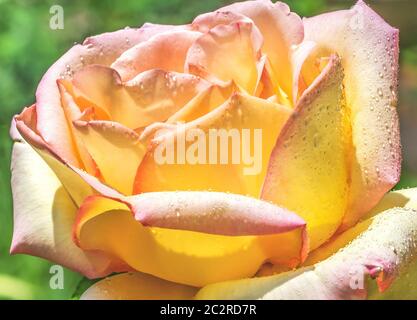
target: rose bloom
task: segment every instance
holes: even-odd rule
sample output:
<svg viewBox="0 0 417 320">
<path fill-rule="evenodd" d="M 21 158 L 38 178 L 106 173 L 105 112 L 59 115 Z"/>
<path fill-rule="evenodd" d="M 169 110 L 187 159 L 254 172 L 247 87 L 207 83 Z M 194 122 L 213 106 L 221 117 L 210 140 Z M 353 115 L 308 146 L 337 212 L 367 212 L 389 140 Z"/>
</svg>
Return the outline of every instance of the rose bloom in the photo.
<svg viewBox="0 0 417 320">
<path fill-rule="evenodd" d="M 324 299 L 417 298 L 417 189 L 389 192 L 400 178 L 401 152 L 397 111 L 399 32 L 390 26 L 361 0 L 351 9 L 300 19 L 285 3 L 265 1 L 240 2 L 199 16 L 190 24 L 177 26 L 148 24 L 91 37 L 71 48 L 44 75 L 36 92 L 36 102 L 13 118 L 11 133 L 14 142 L 12 158 L 12 183 L 14 207 L 14 230 L 11 252 L 39 256 L 79 272 L 89 278 L 100 278 L 119 273 L 96 283 L 83 294 L 84 299 L 253 299 Z M 212 129 L 262 129 L 262 167 L 256 174 L 245 174 L 243 163 L 187 163 L 161 164 L 155 161 L 155 149 L 164 144 L 180 149 L 180 136 L 196 128 L 204 133 Z M 184 147 L 189 148 L 195 141 L 186 138 Z"/>
</svg>

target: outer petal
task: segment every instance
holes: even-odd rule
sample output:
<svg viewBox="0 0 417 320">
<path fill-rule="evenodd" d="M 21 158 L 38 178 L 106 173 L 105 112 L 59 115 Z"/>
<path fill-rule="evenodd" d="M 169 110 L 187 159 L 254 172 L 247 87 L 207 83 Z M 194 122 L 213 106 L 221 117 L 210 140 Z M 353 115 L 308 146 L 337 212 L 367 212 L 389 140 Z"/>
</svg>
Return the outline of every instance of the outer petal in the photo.
<svg viewBox="0 0 417 320">
<path fill-rule="evenodd" d="M 78 44 L 73 47 L 47 70 L 40 83 L 36 92 L 36 101 L 38 110 L 37 115 L 37 127 L 39 133 L 57 154 L 73 165 L 78 165 L 78 161 L 71 138 L 71 134 L 68 127 L 64 112 L 61 107 L 61 100 L 56 80 L 62 78 L 71 78 L 73 73 L 87 65 L 94 64 L 109 65 L 123 52 L 134 45 L 147 39 L 153 35 L 167 30 L 170 26 L 148 25 L 139 29 L 126 29 L 87 38 L 82 45 Z"/>
<path fill-rule="evenodd" d="M 292 77 L 291 62 L 291 46 L 299 44 L 303 40 L 304 32 L 302 22 L 298 15 L 291 12 L 288 6 L 284 3 L 280 2 L 272 3 L 268 0 L 263 1 L 247 1 L 230 5 L 219 10 L 242 14 L 250 18 L 255 24 L 261 32 L 264 38 L 264 43 L 261 51 L 267 55 L 271 63 L 273 72 L 278 79 L 280 85 L 287 94 L 291 101 L 291 81 Z"/>
<path fill-rule="evenodd" d="M 250 94 L 254 93 L 258 80 L 257 62 L 260 57 L 260 48 L 262 44 L 262 38 L 258 38 L 259 34 L 253 33 L 253 25 L 251 22 L 239 21 L 228 25 L 218 25 L 197 39 L 191 47 L 188 52 L 185 64 L 186 71 L 203 77 L 213 82 L 220 80 L 226 82 L 232 80 Z"/>
<path fill-rule="evenodd" d="M 14 229 L 11 253 L 24 253 L 38 256 L 68 267 L 89 277 L 102 277 L 109 273 L 110 261 L 104 254 L 97 252 L 85 253 L 73 243 L 71 235 L 72 226 L 76 216 L 77 208 L 53 172 L 32 148 L 24 142 L 16 142 L 13 147 L 11 168 L 12 174 L 12 185 L 14 209 Z"/>
<path fill-rule="evenodd" d="M 398 182 L 400 174 L 401 155 L 398 116 L 395 108 L 397 100 L 398 54 L 398 30 L 391 27 L 361 0 L 352 9 L 330 13 L 304 20 L 306 40 L 312 40 L 336 52 L 341 56 L 343 65 L 345 69 L 345 88 L 347 104 L 351 111 L 352 117 L 352 135 L 355 152 L 351 167 L 352 177 L 349 207 L 342 228 L 349 227 L 354 223 L 365 213 L 378 203 L 382 196 Z"/>
<path fill-rule="evenodd" d="M 130 49 L 125 52 L 112 64 L 112 68 L 116 69 L 120 74 L 123 81 L 130 80 L 140 73 L 147 70 L 154 69 L 161 69 L 167 71 L 183 72 L 185 59 L 188 50 L 192 43 L 202 34 L 198 32 L 183 30 L 161 33 L 153 37 L 147 41 L 139 44 Z"/>
<path fill-rule="evenodd" d="M 340 225 L 346 210 L 348 196 L 349 162 L 351 144 L 350 135 L 349 115 L 344 104 L 342 87 L 343 73 L 339 58 L 334 55 L 320 76 L 304 94 L 300 100 L 295 112 L 285 126 L 273 150 L 263 188 L 261 198 L 270 201 L 295 212 L 306 220 L 312 249 L 316 248 L 330 238 Z"/>
<path fill-rule="evenodd" d="M 95 161 L 105 181 L 108 185 L 125 194 L 132 194 L 134 178 L 138 167 L 141 162 L 146 151 L 145 147 L 139 140 L 139 135 L 133 131 L 117 123 L 105 121 L 92 121 L 86 122 L 77 120 L 74 124 L 77 132 Z"/>
<path fill-rule="evenodd" d="M 96 283 L 86 290 L 80 298 L 82 300 L 187 300 L 192 299 L 198 289 L 193 287 L 182 285 L 167 281 L 145 274 L 135 272 L 137 273 L 126 273 L 120 274 L 106 278 Z"/>
<path fill-rule="evenodd" d="M 85 68 L 74 75 L 73 83 L 74 87 L 74 94 L 83 108 L 89 107 L 98 108 L 107 115 L 107 119 L 120 123 L 132 129 L 144 127 L 158 121 L 164 121 L 181 108 L 200 92 L 208 88 L 209 84 L 205 81 L 195 76 L 181 73 L 170 72 L 154 69 L 142 73 L 127 83 L 122 83 L 118 72 L 109 67 L 94 65 Z"/>
<path fill-rule="evenodd" d="M 407 298 L 416 298 L 416 280 L 417 216 L 417 211 L 412 209 L 396 208 L 384 212 L 376 216 L 365 231 L 344 248 L 323 262 L 296 271 L 269 277 L 251 279 L 212 285 L 202 289 L 196 296 L 201 299 L 253 299 L 257 298 L 268 299 L 354 299 L 375 298 L 400 298 L 405 291 Z"/>
<path fill-rule="evenodd" d="M 154 145 L 147 153 L 138 170 L 135 182 L 134 193 L 158 191 L 194 190 L 208 190 L 236 193 L 258 197 L 262 186 L 271 152 L 278 135 L 291 113 L 291 109 L 260 99 L 243 94 L 236 93 L 224 104 L 204 116 L 184 125 L 180 125 L 174 130 L 154 141 Z M 158 159 L 160 149 L 187 150 L 192 150 L 191 145 L 195 145 L 199 141 L 203 141 L 209 151 L 204 156 L 202 161 L 191 163 L 189 156 L 185 155 L 185 160 L 180 157 L 173 162 L 161 163 Z M 228 129 L 234 129 L 242 145 L 237 152 L 234 147 L 239 146 L 236 142 L 226 145 L 228 156 L 226 163 L 221 163 L 220 158 L 222 153 L 220 143 L 214 148 L 210 141 L 210 129 L 222 129 L 229 135 Z M 243 159 L 241 150 L 248 150 L 249 146 L 254 159 L 253 163 Z M 182 148 L 183 138 L 200 132 L 204 133 L 186 141 Z M 249 130 L 249 139 L 243 138 L 243 129 Z M 216 157 L 215 161 L 210 160 L 212 156 Z M 255 130 L 261 130 L 256 136 Z M 235 156 L 239 156 L 239 161 L 236 161 Z M 197 129 L 202 131 L 196 132 Z"/>
<path fill-rule="evenodd" d="M 294 267 L 305 258 L 307 247 L 304 231 L 304 222 L 296 216 L 284 210 L 258 200 L 228 194 L 203 192 L 149 193 L 131 197 L 106 198 L 94 196 L 87 199 L 80 209 L 74 229 L 75 241 L 85 250 L 102 250 L 119 258 L 136 270 L 152 274 L 161 278 L 180 283 L 198 286 L 229 279 L 236 279 L 253 275 L 264 261 L 269 260 Z"/>
</svg>

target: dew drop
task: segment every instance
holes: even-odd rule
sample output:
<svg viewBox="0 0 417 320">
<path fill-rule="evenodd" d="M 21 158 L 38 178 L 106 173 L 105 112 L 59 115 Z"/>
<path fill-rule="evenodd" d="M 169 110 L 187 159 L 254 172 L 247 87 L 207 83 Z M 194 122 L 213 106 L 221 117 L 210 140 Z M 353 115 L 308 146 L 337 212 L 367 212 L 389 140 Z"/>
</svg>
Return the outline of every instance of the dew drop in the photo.
<svg viewBox="0 0 417 320">
<path fill-rule="evenodd" d="M 319 145 L 319 136 L 316 132 L 316 134 L 314 134 L 313 139 L 313 144 L 316 149 Z"/>
<path fill-rule="evenodd" d="M 383 92 L 381 88 L 378 88 L 377 90 L 378 96 L 382 98 L 383 96 Z"/>
</svg>

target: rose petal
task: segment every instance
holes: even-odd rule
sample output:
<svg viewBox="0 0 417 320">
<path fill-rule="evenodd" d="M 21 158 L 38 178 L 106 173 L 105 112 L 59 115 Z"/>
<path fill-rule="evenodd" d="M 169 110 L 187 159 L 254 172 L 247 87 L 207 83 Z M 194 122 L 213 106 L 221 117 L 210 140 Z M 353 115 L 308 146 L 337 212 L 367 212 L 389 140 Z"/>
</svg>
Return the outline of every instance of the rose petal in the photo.
<svg viewBox="0 0 417 320">
<path fill-rule="evenodd" d="M 351 165 L 352 177 L 349 206 L 341 228 L 344 229 L 352 225 L 365 213 L 375 206 L 385 193 L 391 189 L 398 181 L 400 176 L 401 158 L 398 116 L 395 106 L 397 102 L 398 54 L 398 30 L 391 27 L 361 0 L 352 9 L 329 13 L 304 20 L 306 40 L 311 40 L 336 52 L 340 55 L 345 72 L 345 84 L 346 102 L 351 111 L 352 125 L 352 136 L 355 153 Z"/>
<path fill-rule="evenodd" d="M 253 24 L 253 21 L 247 17 L 241 14 L 228 11 L 223 11 L 221 9 L 214 12 L 205 13 L 198 16 L 194 19 L 191 25 L 191 28 L 198 31 L 202 33 L 207 33 L 212 29 L 219 25 L 228 25 L 243 21 L 244 22 Z M 253 35 L 255 39 L 262 39 L 262 35 L 258 28 L 254 24 L 252 28 Z"/>
<path fill-rule="evenodd" d="M 242 280 L 211 285 L 204 288 L 197 294 L 197 299 L 341 299 L 390 298 L 416 298 L 416 281 L 417 275 L 415 262 L 417 243 L 417 210 L 402 208 L 395 208 L 384 212 L 376 216 L 370 224 L 368 228 L 344 248 L 326 260 L 309 267 L 302 268 L 295 272 L 290 272 L 274 276 Z"/>
<path fill-rule="evenodd" d="M 73 126 L 72 122 L 82 117 L 83 115 L 73 98 L 66 87 L 66 84 L 62 81 L 58 81 L 58 86 L 60 91 L 62 107 L 64 111 L 66 118 L 69 123 L 68 125 L 72 140 L 74 144 L 74 148 L 77 156 L 80 160 L 81 167 L 89 173 L 95 175 L 99 175 L 96 165 L 82 142 L 74 131 L 75 130 Z"/>
<path fill-rule="evenodd" d="M 304 30 L 301 19 L 297 14 L 290 12 L 289 6 L 284 3 L 280 2 L 273 3 L 268 0 L 266 1 L 248 1 L 237 3 L 231 5 L 220 9 L 219 11 L 229 11 L 247 16 L 252 20 L 260 31 L 264 38 L 262 52 L 267 55 L 271 63 L 272 70 L 279 82 L 279 85 L 289 97 L 290 101 L 292 100 L 291 96 L 292 94 L 291 89 L 292 85 L 291 81 L 292 77 L 291 62 L 291 46 L 299 44 L 303 40 Z"/>
<path fill-rule="evenodd" d="M 292 57 L 293 67 L 293 102 L 296 104 L 303 91 L 309 87 L 320 74 L 328 62 L 331 52 L 325 47 L 317 45 L 314 41 L 304 41 L 294 52 Z"/>
<path fill-rule="evenodd" d="M 145 146 L 140 142 L 138 134 L 131 130 L 117 123 L 105 121 L 91 121 L 87 122 L 81 121 L 75 121 L 74 126 L 79 136 L 84 143 L 86 148 L 93 158 L 105 181 L 108 185 L 127 195 L 132 194 L 134 178 L 138 167 L 146 151 Z"/>
<path fill-rule="evenodd" d="M 344 104 L 342 87 L 343 73 L 339 58 L 333 55 L 326 67 L 310 88 L 304 92 L 296 108 L 295 113 L 289 120 L 283 130 L 273 150 L 263 188 L 261 198 L 270 201 L 297 213 L 306 220 L 312 249 L 316 248 L 330 238 L 340 225 L 347 206 L 349 172 L 348 167 L 351 144 L 349 118 Z"/>
<path fill-rule="evenodd" d="M 136 272 L 134 273 L 126 273 L 120 274 L 106 278 L 94 284 L 85 291 L 80 298 L 80 300 L 187 300 L 192 299 L 195 294 L 197 289 L 193 287 L 178 284 L 160 279 L 146 274 Z"/>
<path fill-rule="evenodd" d="M 86 196 L 90 195 L 94 192 L 91 187 L 75 172 L 67 166 L 72 166 L 57 155 L 47 143 L 40 137 L 36 131 L 36 106 L 31 107 L 26 109 L 19 115 L 14 118 L 16 124 L 16 128 L 23 138 L 43 159 L 59 179 L 71 196 L 77 205 L 81 204 Z"/>
<path fill-rule="evenodd" d="M 258 96 L 264 99 L 292 108 L 293 104 L 289 97 L 283 90 L 280 86 L 277 78 L 274 73 L 270 62 L 267 56 L 263 56 L 261 60 L 262 62 L 258 65 L 259 69 L 258 72 L 260 76 L 256 92 Z"/>
<path fill-rule="evenodd" d="M 231 194 L 203 192 L 182 192 L 176 193 L 163 192 L 159 193 L 146 193 L 139 196 L 110 198 L 95 196 L 88 198 L 80 209 L 74 229 L 74 238 L 83 250 L 102 250 L 121 259 L 136 270 L 154 275 L 170 281 L 197 286 L 224 280 L 252 276 L 263 262 L 268 259 L 275 263 L 288 265 L 294 267 L 306 257 L 307 245 L 304 230 L 305 224 L 297 216 L 261 201 Z M 254 233 L 265 234 L 253 237 Z"/>
<path fill-rule="evenodd" d="M 237 91 L 237 89 L 234 83 L 230 82 L 225 85 L 212 85 L 205 90 L 201 92 L 191 100 L 185 106 L 179 110 L 168 119 L 166 123 L 190 122 L 199 118 L 207 114 L 227 101 L 232 94 Z"/>
<path fill-rule="evenodd" d="M 38 110 L 37 115 L 37 129 L 39 133 L 57 154 L 71 164 L 78 165 L 78 161 L 64 112 L 61 107 L 61 100 L 56 80 L 62 78 L 70 79 L 72 74 L 87 65 L 92 64 L 110 65 L 121 53 L 136 44 L 144 41 L 148 39 L 153 35 L 166 31 L 171 26 L 151 25 L 147 25 L 139 29 L 125 29 L 110 33 L 106 33 L 88 38 L 82 44 L 78 44 L 74 46 L 56 62 L 46 72 L 38 86 L 36 93 L 36 102 Z"/>
<path fill-rule="evenodd" d="M 123 199 L 123 200 L 135 214 L 135 218 L 145 226 L 193 231 L 212 234 L 232 236 L 261 235 L 284 233 L 305 226 L 304 221 L 289 211 L 260 200 L 239 195 L 210 192 L 187 191 L 185 192 L 163 192 L 147 193 Z"/>
<path fill-rule="evenodd" d="M 204 191 L 209 190 L 236 193 L 258 197 L 266 173 L 268 161 L 274 144 L 281 129 L 291 114 L 291 110 L 287 108 L 267 101 L 242 94 L 235 93 L 226 103 L 204 116 L 184 125 L 178 125 L 176 130 L 167 130 L 170 134 L 163 135 L 159 138 L 154 140 L 153 146 L 147 153 L 138 169 L 135 181 L 134 193 L 157 191 L 198 190 Z M 222 129 L 226 134 L 230 134 L 229 129 L 233 129 L 236 137 L 241 141 L 241 148 L 237 151 L 232 148 L 239 146 L 236 142 L 227 144 L 228 155 L 226 163 L 221 163 L 221 157 L 220 142 L 215 148 L 210 141 L 210 129 Z M 185 158 L 179 157 L 172 162 L 160 160 L 160 151 L 165 149 L 179 151 L 184 150 Z M 202 159 L 194 157 L 196 152 L 190 153 L 202 141 L 207 147 L 199 147 L 199 152 L 207 148 L 208 152 L 199 154 Z M 250 145 L 250 154 L 254 156 L 252 163 L 242 157 L 242 150 L 248 150 Z M 191 139 L 182 147 L 183 137 L 188 135 Z M 216 158 L 209 162 L 212 156 Z M 242 139 L 243 134 L 248 137 Z M 243 129 L 248 130 L 245 134 Z"/>
<path fill-rule="evenodd" d="M 367 219 L 374 216 L 379 213 L 388 209 L 396 207 L 400 207 L 411 208 L 417 210 L 417 188 L 411 188 L 409 189 L 404 189 L 390 192 L 385 195 L 382 199 L 370 212 L 365 215 L 362 219 Z"/>
<path fill-rule="evenodd" d="M 133 129 L 144 127 L 158 121 L 164 121 L 181 108 L 200 92 L 208 88 L 209 84 L 205 81 L 195 76 L 181 73 L 167 72 L 157 69 L 145 71 L 130 81 L 123 84 L 118 73 L 113 69 L 97 65 L 93 65 L 85 68 L 75 74 L 73 81 L 75 97 L 79 99 L 83 98 L 94 107 L 98 107 L 106 114 L 107 118 Z"/>
<path fill-rule="evenodd" d="M 391 192 L 385 195 L 375 208 L 362 218 L 362 221 L 342 233 L 335 236 L 327 243 L 310 253 L 308 258 L 304 264 L 307 265 L 311 265 L 326 259 L 338 251 L 367 229 L 368 229 L 373 220 L 372 218 L 384 211 L 398 207 L 408 208 L 417 210 L 417 188 L 405 189 Z"/>
<path fill-rule="evenodd" d="M 109 274 L 110 260 L 105 254 L 97 252 L 85 252 L 79 249 L 72 241 L 71 232 L 76 215 L 77 209 L 72 200 L 55 175 L 47 165 L 27 143 L 17 142 L 13 145 L 11 170 L 12 174 L 12 186 L 14 209 L 14 229 L 11 250 L 11 254 L 23 253 L 38 256 L 49 260 L 81 273 L 89 277 L 101 277 Z"/>
<path fill-rule="evenodd" d="M 184 72 L 184 64 L 186 55 L 189 48 L 192 44 L 202 33 L 184 30 L 173 30 L 173 31 L 160 34 L 153 37 L 147 41 L 139 44 L 126 51 L 113 63 L 111 67 L 118 71 L 123 81 L 130 80 L 140 73 L 147 70 L 154 69 L 161 69 L 167 71 Z"/>
<path fill-rule="evenodd" d="M 240 21 L 227 25 L 219 25 L 211 29 L 196 40 L 189 49 L 185 63 L 185 71 L 201 76 L 214 83 L 233 81 L 249 93 L 254 93 L 257 83 L 258 78 L 257 63 L 260 57 L 260 48 L 262 44 L 262 38 L 257 38 L 255 33 L 253 33 L 253 25 L 251 22 Z"/>
</svg>

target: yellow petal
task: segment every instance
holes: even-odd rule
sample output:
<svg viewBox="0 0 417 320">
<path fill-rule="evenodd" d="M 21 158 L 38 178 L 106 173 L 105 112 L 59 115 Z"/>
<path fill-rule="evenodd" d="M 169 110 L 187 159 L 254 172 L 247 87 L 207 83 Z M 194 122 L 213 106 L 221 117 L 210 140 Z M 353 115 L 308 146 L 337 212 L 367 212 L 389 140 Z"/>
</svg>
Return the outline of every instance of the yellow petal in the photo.
<svg viewBox="0 0 417 320">
<path fill-rule="evenodd" d="M 182 285 L 167 281 L 142 273 L 135 272 L 133 273 L 126 273 L 120 274 L 106 278 L 94 284 L 84 292 L 80 298 L 82 300 L 188 300 L 193 298 L 197 290 L 196 288 L 189 286 Z"/>
<path fill-rule="evenodd" d="M 311 249 L 316 248 L 330 238 L 340 225 L 346 210 L 349 188 L 349 159 L 351 143 L 350 134 L 349 115 L 344 104 L 342 86 L 343 74 L 339 58 L 333 55 L 331 60 L 320 76 L 307 91 L 303 94 L 295 111 L 283 130 L 272 153 L 267 175 L 265 181 L 261 198 L 271 201 L 300 215 L 307 223 Z"/>
<path fill-rule="evenodd" d="M 179 110 L 174 114 L 167 120 L 168 123 L 185 122 L 189 122 L 197 119 L 201 117 L 210 112 L 224 103 L 232 94 L 237 89 L 234 83 L 231 82 L 223 86 L 219 85 L 213 85 L 203 91 L 194 98 L 187 103 L 183 108 Z"/>
<path fill-rule="evenodd" d="M 80 161 L 84 170 L 93 175 L 98 175 L 97 168 L 91 156 L 86 149 L 83 143 L 79 138 L 77 134 L 74 132 L 73 121 L 80 119 L 83 115 L 66 86 L 70 86 L 72 85 L 68 82 L 60 80 L 57 82 L 60 91 L 62 107 L 64 111 L 68 124 L 68 126 L 74 146 L 75 152 Z"/>
<path fill-rule="evenodd" d="M 139 168 L 136 176 L 134 193 L 157 191 L 198 190 L 209 190 L 236 193 L 258 197 L 266 173 L 267 165 L 274 144 L 281 129 L 291 113 L 290 109 L 264 100 L 236 93 L 226 103 L 204 116 L 170 131 L 170 133 L 155 141 L 154 147 L 147 152 Z M 216 149 L 210 150 L 203 156 L 205 162 L 190 163 L 188 155 L 184 160 L 175 159 L 174 163 L 162 163 L 157 160 L 159 149 L 166 147 L 181 151 L 180 145 L 183 136 L 193 132 L 196 128 L 202 131 L 202 135 L 186 142 L 184 150 L 191 150 L 190 146 L 200 141 L 205 142 L 204 150 L 209 149 L 210 143 L 210 130 L 217 129 L 234 130 L 235 141 L 241 140 L 240 150 L 233 152 L 233 148 L 237 146 L 237 142 L 231 143 L 231 137 L 226 150 L 228 157 L 226 163 L 220 163 L 221 154 L 226 152 L 220 152 L 221 145 L 219 141 Z M 251 155 L 256 157 L 251 162 L 242 158 L 243 150 L 251 151 Z M 249 135 L 247 139 L 242 138 L 244 128 Z M 216 157 L 211 163 L 209 159 L 212 155 Z"/>
<path fill-rule="evenodd" d="M 106 183 L 117 190 L 127 195 L 132 194 L 134 178 L 138 167 L 146 151 L 146 150 L 139 140 L 139 135 L 133 131 L 117 123 L 105 121 L 91 121 L 87 122 L 79 121 L 74 122 L 75 129 L 95 161 Z"/>
</svg>

